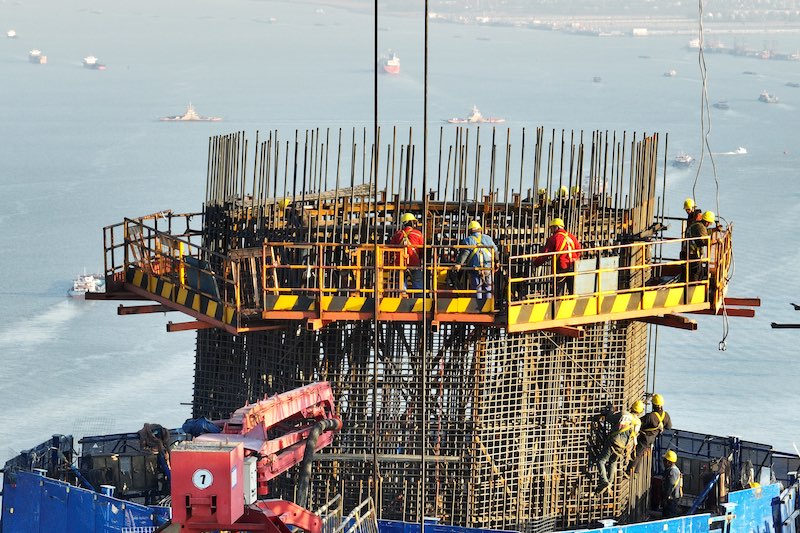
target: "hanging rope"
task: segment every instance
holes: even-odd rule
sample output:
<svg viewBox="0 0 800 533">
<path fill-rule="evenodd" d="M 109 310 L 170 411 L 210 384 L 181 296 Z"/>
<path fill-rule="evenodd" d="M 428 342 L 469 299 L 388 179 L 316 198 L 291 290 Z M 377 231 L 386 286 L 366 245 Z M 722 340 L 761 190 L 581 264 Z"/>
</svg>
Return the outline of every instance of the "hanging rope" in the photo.
<svg viewBox="0 0 800 533">
<path fill-rule="evenodd" d="M 720 216 L 719 183 L 713 153 L 710 148 L 709 138 L 712 129 L 710 108 L 707 89 L 708 74 L 704 54 L 704 0 L 698 0 L 699 14 L 699 42 L 698 61 L 702 80 L 700 121 L 701 133 L 701 150 L 698 165 L 692 190 L 692 197 L 696 199 L 696 189 L 706 152 L 708 153 L 715 185 L 715 204 L 717 216 L 720 220 L 725 220 Z M 729 333 L 729 319 L 723 298 L 722 306 L 723 326 L 723 336 L 717 349 L 724 352 L 727 348 L 726 340 Z M 726 283 L 732 278 L 732 272 L 727 278 Z"/>
</svg>

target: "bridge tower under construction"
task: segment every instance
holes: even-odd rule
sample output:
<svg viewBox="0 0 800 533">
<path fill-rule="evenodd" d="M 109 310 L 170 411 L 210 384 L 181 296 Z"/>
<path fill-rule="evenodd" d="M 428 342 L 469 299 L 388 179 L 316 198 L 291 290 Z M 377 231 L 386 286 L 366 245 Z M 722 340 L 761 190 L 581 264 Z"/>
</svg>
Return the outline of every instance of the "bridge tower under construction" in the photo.
<svg viewBox="0 0 800 533">
<path fill-rule="evenodd" d="M 430 145 L 427 171 L 411 130 L 383 130 L 376 144 L 367 130 L 306 130 L 284 138 L 276 131 L 258 134 L 251 145 L 243 132 L 210 138 L 205 202 L 200 213 L 180 214 L 164 211 L 105 228 L 107 297 L 152 300 L 158 305 L 127 309 L 124 313 L 177 310 L 194 319 L 170 325 L 170 331 L 197 329 L 193 415 L 221 419 L 248 402 L 317 381 L 331 382 L 344 429 L 314 463 L 311 504 L 341 493 L 348 508 L 372 495 L 380 518 L 413 521 L 429 516 L 454 525 L 536 532 L 577 527 L 606 517 L 632 519 L 644 516 L 650 485 L 650 457 L 630 479 L 618 476 L 610 493 L 595 495 L 598 478 L 594 463 L 608 429 L 599 415 L 606 409 L 619 410 L 652 393 L 649 330 L 657 325 L 695 329 L 687 313 L 719 314 L 722 305 L 748 304 L 725 298 L 732 228 L 721 228 L 703 243 L 706 254 L 694 264 L 682 254 L 684 220 L 664 217 L 666 139 L 657 134 L 495 129 L 470 126 L 440 130 Z M 453 266 L 472 220 L 498 244 L 491 264 L 492 293 L 479 298 Z M 558 217 L 579 240 L 583 252 L 575 267 L 572 292 L 559 292 L 553 254 L 540 254 L 551 219 Z M 389 244 L 404 214 L 413 213 L 424 236 L 421 265 L 408 265 L 404 247 Z M 272 483 L 273 495 L 293 499 L 294 472 Z M 425 286 L 413 289 L 405 276 L 411 269 L 422 269 Z M 747 316 L 751 309 L 726 309 L 727 314 Z"/>
</svg>

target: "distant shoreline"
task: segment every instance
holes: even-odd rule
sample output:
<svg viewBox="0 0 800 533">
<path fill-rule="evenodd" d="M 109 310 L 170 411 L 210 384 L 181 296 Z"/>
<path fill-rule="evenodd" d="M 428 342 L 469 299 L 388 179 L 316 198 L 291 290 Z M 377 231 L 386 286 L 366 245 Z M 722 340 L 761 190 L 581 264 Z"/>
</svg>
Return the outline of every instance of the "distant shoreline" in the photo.
<svg viewBox="0 0 800 533">
<path fill-rule="evenodd" d="M 482 26 L 548 27 L 553 30 L 569 33 L 580 33 L 579 28 L 601 33 L 620 32 L 631 34 L 634 29 L 647 29 L 647 35 L 659 36 L 664 35 L 699 35 L 699 22 L 696 18 L 669 16 L 632 16 L 628 15 L 610 16 L 554 14 L 527 16 L 496 11 L 482 17 L 465 11 L 459 12 L 432 12 L 435 16 L 430 22 Z M 766 20 L 739 22 L 719 22 L 706 20 L 703 30 L 705 35 L 756 34 L 800 34 L 800 21 L 788 22 L 776 20 Z M 364 14 L 372 14 L 373 5 L 362 0 L 278 0 L 285 3 L 298 4 L 327 8 L 338 9 Z M 383 15 L 406 17 L 418 17 L 422 9 L 413 9 L 403 10 L 389 7 L 382 10 Z"/>
</svg>

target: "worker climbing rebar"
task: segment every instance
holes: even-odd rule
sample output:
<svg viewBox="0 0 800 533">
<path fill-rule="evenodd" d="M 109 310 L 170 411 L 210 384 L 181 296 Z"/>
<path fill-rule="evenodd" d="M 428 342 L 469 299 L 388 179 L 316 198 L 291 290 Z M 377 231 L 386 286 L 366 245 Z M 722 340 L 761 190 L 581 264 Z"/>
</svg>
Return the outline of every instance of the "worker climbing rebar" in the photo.
<svg viewBox="0 0 800 533">
<path fill-rule="evenodd" d="M 603 413 L 607 423 L 611 424 L 611 431 L 605 438 L 602 452 L 597 460 L 600 482 L 595 491 L 598 496 L 610 490 L 615 478 L 617 468 L 617 464 L 620 460 L 627 461 L 632 453 L 641 423 L 639 417 L 644 411 L 644 404 L 641 400 L 637 400 L 631 404 L 629 411 L 625 409 L 612 413 Z"/>
<path fill-rule="evenodd" d="M 664 400 L 662 394 L 654 394 L 651 401 L 652 409 L 650 413 L 644 414 L 641 418 L 641 427 L 637 438 L 637 442 L 634 455 L 626 470 L 628 475 L 638 470 L 638 466 L 644 456 L 652 447 L 657 437 L 666 429 L 672 429 L 671 418 L 664 408 Z"/>
</svg>

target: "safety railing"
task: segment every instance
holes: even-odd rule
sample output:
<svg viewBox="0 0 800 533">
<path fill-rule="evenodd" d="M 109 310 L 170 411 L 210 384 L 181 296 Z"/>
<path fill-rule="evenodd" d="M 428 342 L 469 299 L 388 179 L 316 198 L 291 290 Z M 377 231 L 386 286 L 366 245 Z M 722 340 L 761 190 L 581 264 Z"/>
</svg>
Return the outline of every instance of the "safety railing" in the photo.
<svg viewBox="0 0 800 533">
<path fill-rule="evenodd" d="M 213 252 L 202 246 L 202 236 L 200 231 L 191 228 L 191 221 L 197 214 L 177 215 L 167 212 L 134 219 L 126 219 L 121 223 L 104 228 L 105 274 L 108 288 L 130 280 L 126 278 L 133 268 L 153 281 L 161 281 L 159 295 L 170 300 L 176 300 L 178 291 L 189 290 L 211 300 L 235 305 L 239 288 L 230 268 L 231 261 L 228 257 Z"/>
<path fill-rule="evenodd" d="M 434 300 L 441 298 L 492 298 L 494 272 L 497 261 L 493 247 L 460 245 L 424 247 L 428 259 L 425 270 L 418 264 L 410 265 L 407 248 L 401 245 L 349 245 L 334 243 L 304 244 L 280 242 L 267 242 L 259 255 L 263 258 L 262 285 L 262 302 L 269 296 L 304 296 L 318 300 L 329 296 L 393 298 L 420 298 L 425 296 Z M 483 267 L 459 266 L 457 259 L 462 250 L 486 254 Z M 488 280 L 483 286 L 485 290 L 471 286 L 466 278 L 472 276 Z M 424 294 L 423 285 L 428 285 Z"/>
<path fill-rule="evenodd" d="M 587 297 L 595 315 L 608 313 L 609 296 L 638 295 L 661 288 L 683 288 L 680 301 L 670 298 L 668 306 L 721 307 L 731 264 L 731 229 L 712 231 L 709 237 L 648 240 L 615 245 L 585 248 L 572 271 L 560 272 L 554 266 L 563 252 L 535 253 L 511 256 L 501 264 L 492 246 L 440 245 L 418 247 L 418 255 L 425 255 L 426 268 L 410 263 L 413 256 L 404 245 L 270 242 L 258 247 L 234 250 L 224 256 L 202 247 L 202 234 L 190 227 L 193 215 L 166 214 L 133 219 L 105 228 L 106 279 L 124 283 L 133 270 L 140 272 L 141 289 L 186 306 L 177 296 L 180 291 L 190 291 L 236 312 L 234 327 L 242 317 L 271 319 L 292 318 L 321 318 L 334 298 L 337 313 L 358 312 L 353 318 L 362 318 L 380 311 L 385 319 L 392 319 L 391 312 L 404 313 L 407 320 L 417 319 L 425 307 L 433 320 L 437 312 L 482 315 L 481 321 L 495 321 L 498 312 L 522 306 L 558 305 L 566 301 Z M 476 249 L 487 255 L 482 267 L 457 266 Z M 685 251 L 692 243 L 705 252 L 699 257 L 687 257 Z M 397 301 L 424 298 L 429 304 L 399 305 Z M 359 299 L 370 304 L 357 308 L 347 299 Z M 276 310 L 303 311 L 281 316 Z M 470 306 L 462 302 L 482 300 L 482 304 Z M 301 298 L 307 306 L 291 307 Z M 278 307 L 275 299 L 289 296 Z M 380 304 L 391 299 L 393 306 Z M 521 320 L 542 320 L 546 317 Z"/>
<path fill-rule="evenodd" d="M 554 252 L 517 255 L 509 257 L 507 267 L 509 274 L 506 297 L 509 307 L 570 300 L 580 297 L 590 297 L 590 304 L 596 307 L 594 314 L 601 314 L 604 297 L 631 294 L 639 294 L 661 288 L 684 287 L 684 298 L 688 297 L 690 287 L 701 286 L 706 293 L 709 286 L 709 257 L 707 252 L 710 241 L 709 237 L 639 241 L 611 246 L 590 247 L 580 250 L 580 260 L 576 261 L 568 271 L 558 269 L 559 258 L 570 252 Z M 686 251 L 692 245 L 704 251 L 700 257 L 687 257 Z"/>
</svg>

